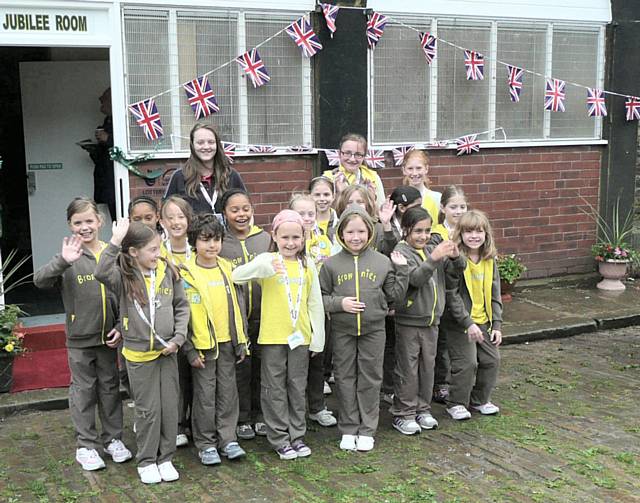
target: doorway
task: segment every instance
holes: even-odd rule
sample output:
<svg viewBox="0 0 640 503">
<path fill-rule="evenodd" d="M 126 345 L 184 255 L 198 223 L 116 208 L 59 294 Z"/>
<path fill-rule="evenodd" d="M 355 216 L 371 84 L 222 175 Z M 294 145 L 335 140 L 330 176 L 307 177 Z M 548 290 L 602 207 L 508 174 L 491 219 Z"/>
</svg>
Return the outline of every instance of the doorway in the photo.
<svg viewBox="0 0 640 503">
<path fill-rule="evenodd" d="M 93 139 L 95 128 L 103 122 L 104 116 L 100 111 L 98 98 L 109 85 L 109 62 L 108 49 L 0 47 L 0 63 L 6 71 L 0 81 L 0 100 L 5 106 L 0 118 L 0 154 L 2 161 L 0 172 L 0 198 L 2 230 L 0 241 L 3 257 L 15 249 L 21 257 L 31 255 L 31 259 L 25 267 L 24 274 L 32 272 L 48 261 L 60 248 L 63 236 L 68 235 L 65 214 L 66 206 L 73 197 L 80 195 L 93 196 L 93 163 L 87 153 L 75 143 L 87 139 Z M 29 315 L 54 314 L 64 312 L 58 290 L 38 290 L 30 283 L 7 294 L 6 303 L 19 303 Z"/>
</svg>

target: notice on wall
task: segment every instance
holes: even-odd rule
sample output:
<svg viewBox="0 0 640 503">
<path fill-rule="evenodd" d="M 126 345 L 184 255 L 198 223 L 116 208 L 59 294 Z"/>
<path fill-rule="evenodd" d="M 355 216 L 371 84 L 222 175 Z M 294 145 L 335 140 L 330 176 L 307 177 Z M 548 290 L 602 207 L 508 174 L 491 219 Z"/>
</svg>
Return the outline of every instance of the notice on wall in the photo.
<svg viewBox="0 0 640 503">
<path fill-rule="evenodd" d="M 67 32 L 88 32 L 88 21 L 86 15 L 36 13 L 6 12 L 3 17 L 2 29 L 5 31 L 44 31 Z"/>
</svg>

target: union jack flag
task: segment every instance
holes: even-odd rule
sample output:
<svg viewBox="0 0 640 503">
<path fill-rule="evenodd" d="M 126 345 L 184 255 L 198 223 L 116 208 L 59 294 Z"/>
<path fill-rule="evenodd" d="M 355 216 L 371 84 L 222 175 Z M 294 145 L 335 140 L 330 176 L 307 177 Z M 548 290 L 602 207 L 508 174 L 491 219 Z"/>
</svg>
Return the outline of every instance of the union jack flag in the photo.
<svg viewBox="0 0 640 503">
<path fill-rule="evenodd" d="M 208 82 L 207 75 L 198 77 L 183 85 L 187 96 L 188 101 L 195 115 L 196 119 L 201 119 L 219 111 L 219 107 L 215 96 Z"/>
<path fill-rule="evenodd" d="M 293 39 L 296 44 L 301 50 L 304 56 L 310 58 L 323 48 L 317 36 L 311 27 L 310 23 L 303 17 L 302 17 L 289 25 L 286 29 L 287 34 Z"/>
<path fill-rule="evenodd" d="M 324 151 L 328 161 L 329 166 L 339 166 L 340 164 L 340 155 L 337 149 L 324 149 Z"/>
<path fill-rule="evenodd" d="M 271 145 L 249 145 L 248 150 L 249 152 L 258 153 L 275 153 L 277 150 L 277 148 Z"/>
<path fill-rule="evenodd" d="M 136 119 L 136 123 L 143 129 L 145 135 L 148 140 L 155 140 L 163 136 L 163 130 L 160 118 L 155 101 L 151 98 L 150 98 L 128 106 L 130 111 Z"/>
<path fill-rule="evenodd" d="M 224 150 L 224 152 L 230 163 L 234 163 L 233 158 L 236 154 L 235 148 L 236 150 L 236 145 L 235 143 L 222 141 L 222 145 Z"/>
<path fill-rule="evenodd" d="M 426 145 L 428 149 L 439 149 L 446 148 L 448 144 L 448 141 L 444 140 L 440 140 L 442 141 L 436 141 L 430 142 Z"/>
<path fill-rule="evenodd" d="M 371 49 L 374 49 L 376 45 L 379 41 L 383 34 L 388 18 L 385 16 L 374 11 L 367 23 L 366 33 L 367 33 L 368 44 Z"/>
<path fill-rule="evenodd" d="M 509 93 L 510 93 L 510 98 L 512 102 L 519 102 L 520 98 L 520 94 L 523 86 L 523 82 L 524 70 L 521 68 L 515 66 L 507 65 Z"/>
<path fill-rule="evenodd" d="M 411 146 L 402 146 L 394 147 L 392 150 L 394 161 L 394 166 L 401 166 L 407 153 L 415 148 L 415 144 Z"/>
<path fill-rule="evenodd" d="M 289 152 L 298 153 L 305 153 L 312 152 L 313 148 L 307 146 L 300 145 L 296 146 L 291 146 L 287 147 L 287 151 Z"/>
<path fill-rule="evenodd" d="M 260 57 L 256 49 L 254 48 L 235 59 L 237 61 L 245 72 L 250 78 L 254 88 L 260 87 L 270 81 L 270 77 L 265 66 Z"/>
<path fill-rule="evenodd" d="M 475 152 L 479 152 L 480 148 L 480 143 L 476 139 L 477 135 L 473 134 L 473 135 L 464 136 L 456 140 L 457 146 L 457 156 L 468 154 Z"/>
<path fill-rule="evenodd" d="M 336 18 L 339 11 L 339 7 L 331 4 L 322 3 L 321 5 L 327 26 L 331 33 L 331 38 L 332 38 L 337 29 L 336 24 Z"/>
<path fill-rule="evenodd" d="M 640 120 L 640 98 L 633 96 L 628 96 L 625 104 L 626 112 L 626 120 L 629 121 L 636 120 Z"/>
<path fill-rule="evenodd" d="M 566 82 L 558 79 L 546 79 L 545 102 L 544 109 L 556 112 L 565 112 L 565 107 L 564 103 L 565 95 L 565 90 Z"/>
<path fill-rule="evenodd" d="M 368 166 L 372 168 L 383 168 L 385 164 L 384 150 L 369 149 L 365 161 Z"/>
<path fill-rule="evenodd" d="M 484 58 L 482 54 L 475 51 L 465 50 L 464 53 L 465 57 L 466 79 L 469 80 L 483 80 L 484 78 L 483 71 L 484 73 Z"/>
<path fill-rule="evenodd" d="M 592 117 L 607 117 L 607 111 L 605 103 L 605 99 L 603 91 L 599 89 L 587 88 L 587 105 L 588 115 Z"/>
<path fill-rule="evenodd" d="M 419 33 L 420 42 L 421 46 L 428 64 L 431 65 L 436 56 L 437 46 L 437 39 L 432 35 L 428 33 Z"/>
</svg>

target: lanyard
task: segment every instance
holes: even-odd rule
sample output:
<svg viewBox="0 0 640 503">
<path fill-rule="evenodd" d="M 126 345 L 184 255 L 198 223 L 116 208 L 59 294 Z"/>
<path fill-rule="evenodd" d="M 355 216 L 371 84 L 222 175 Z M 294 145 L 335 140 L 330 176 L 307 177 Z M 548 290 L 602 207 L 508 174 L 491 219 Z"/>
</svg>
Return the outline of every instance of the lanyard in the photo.
<svg viewBox="0 0 640 503">
<path fill-rule="evenodd" d="M 394 215 L 392 219 L 392 222 L 398 231 L 400 235 L 401 237 L 402 235 L 402 231 L 401 226 L 396 216 Z"/>
<path fill-rule="evenodd" d="M 300 278 L 300 284 L 297 295 L 296 303 L 294 307 L 290 282 L 283 257 L 279 253 L 278 255 L 279 259 L 285 271 L 283 277 L 289 307 L 289 311 L 293 327 L 295 329 L 300 313 L 304 280 L 304 269 L 300 259 L 297 259 Z"/>
<path fill-rule="evenodd" d="M 170 239 L 165 240 L 165 246 L 169 255 L 171 256 L 172 262 L 173 263 L 177 266 L 177 265 L 173 259 L 173 253 L 172 251 Z M 189 261 L 191 256 L 191 251 L 187 238 L 187 241 L 185 249 L 185 257 L 186 261 Z"/>
<path fill-rule="evenodd" d="M 134 299 L 134 306 L 140 317 L 143 321 L 151 330 L 155 338 L 165 347 L 169 346 L 157 333 L 154 327 L 155 322 L 156 302 L 156 274 L 155 270 L 151 270 L 150 275 L 149 309 L 150 313 L 150 322 L 147 318 L 143 310 L 138 301 Z"/>
<path fill-rule="evenodd" d="M 218 192 L 217 189 L 214 189 L 213 196 L 210 196 L 208 192 L 202 183 L 200 183 L 200 190 L 203 196 L 207 202 L 211 207 L 213 213 L 215 214 L 215 205 L 217 201 L 218 196 Z"/>
</svg>

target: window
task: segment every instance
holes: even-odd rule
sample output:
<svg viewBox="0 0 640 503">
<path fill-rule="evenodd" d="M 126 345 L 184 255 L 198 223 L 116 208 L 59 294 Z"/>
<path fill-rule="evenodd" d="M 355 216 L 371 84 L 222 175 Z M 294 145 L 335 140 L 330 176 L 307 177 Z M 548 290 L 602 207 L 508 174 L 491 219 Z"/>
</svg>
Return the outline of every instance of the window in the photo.
<svg viewBox="0 0 640 503">
<path fill-rule="evenodd" d="M 140 9 L 124 8 L 124 38 L 127 102 L 133 103 L 166 91 L 155 99 L 164 129 L 164 140 L 157 147 L 159 151 L 188 152 L 188 132 L 196 121 L 181 84 L 221 66 L 275 34 L 304 12 L 271 13 L 229 10 L 207 11 L 170 9 Z M 208 75 L 210 85 L 217 98 L 220 111 L 203 120 L 216 126 L 224 140 L 244 144 L 310 145 L 312 136 L 311 64 L 284 32 L 257 49 L 272 79 L 267 85 L 254 89 L 235 61 Z M 156 144 L 149 142 L 130 115 L 129 120 L 129 146 L 131 151 L 148 151 L 156 148 Z"/>
<path fill-rule="evenodd" d="M 497 127 L 504 127 L 508 142 L 576 139 L 593 140 L 600 139 L 601 119 L 586 116 L 586 89 L 566 84 L 565 113 L 544 111 L 545 75 L 601 89 L 604 77 L 603 46 L 604 31 L 600 25 L 557 25 L 548 22 L 476 21 L 465 19 L 431 19 L 417 15 L 394 15 L 388 23 L 382 40 L 370 56 L 370 138 L 373 145 L 452 139 L 468 133 L 482 132 Z M 463 50 L 442 41 L 482 53 L 485 57 L 484 81 L 466 81 Z M 519 103 L 513 103 L 510 99 L 507 83 L 507 68 L 496 61 L 512 64 L 539 74 L 525 73 Z M 439 38 L 436 58 L 431 66 L 427 65 L 419 45 L 417 33 L 399 23 L 436 34 Z M 502 141 L 499 132 L 495 140 Z M 479 139 L 493 139 L 490 135 Z"/>
</svg>

